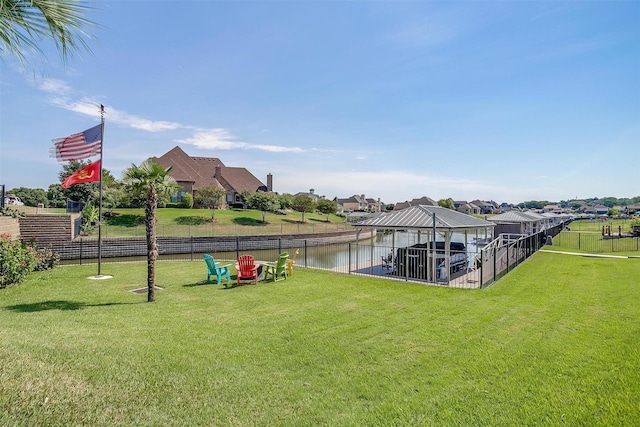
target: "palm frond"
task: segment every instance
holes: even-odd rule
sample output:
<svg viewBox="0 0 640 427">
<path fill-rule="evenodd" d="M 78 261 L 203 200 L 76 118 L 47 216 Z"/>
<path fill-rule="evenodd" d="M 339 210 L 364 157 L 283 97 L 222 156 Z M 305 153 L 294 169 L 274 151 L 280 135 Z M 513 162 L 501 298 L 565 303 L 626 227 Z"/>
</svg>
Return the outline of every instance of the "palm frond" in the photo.
<svg viewBox="0 0 640 427">
<path fill-rule="evenodd" d="M 40 45 L 43 39 L 49 39 L 53 41 L 60 53 L 64 60 L 73 53 L 85 49 L 90 52 L 86 39 L 92 37 L 85 32 L 85 28 L 96 26 L 96 24 L 83 16 L 94 9 L 84 2 L 79 0 L 0 0 L 0 51 L 2 55 L 11 54 L 17 57 L 23 65 L 28 51 L 42 53 Z"/>
</svg>

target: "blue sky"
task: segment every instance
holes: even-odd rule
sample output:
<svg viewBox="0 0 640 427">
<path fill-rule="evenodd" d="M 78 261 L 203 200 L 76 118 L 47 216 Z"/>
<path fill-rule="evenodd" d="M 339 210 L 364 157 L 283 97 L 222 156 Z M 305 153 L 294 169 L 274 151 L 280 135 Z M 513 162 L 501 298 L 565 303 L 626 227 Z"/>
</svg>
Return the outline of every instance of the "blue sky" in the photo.
<svg viewBox="0 0 640 427">
<path fill-rule="evenodd" d="M 399 1 L 115 1 L 95 3 L 96 9 L 89 17 L 101 27 L 92 29 L 91 54 L 78 55 L 63 63 L 52 46 L 43 45 L 47 59 L 33 57 L 25 68 L 3 55 L 0 88 L 0 183 L 12 187 L 45 188 L 56 182 L 62 165 L 48 155 L 51 139 L 82 131 L 100 123 L 98 104 L 106 105 L 104 164 L 118 179 L 125 168 L 178 146 L 192 156 L 218 157 L 228 166 L 245 167 L 264 182 L 272 172 L 277 193 L 295 193 L 312 189 L 329 198 L 364 194 L 390 204 L 418 197 L 495 200 L 499 203 L 596 197 L 632 197 L 640 194 L 640 1 L 597 2 Z"/>
</svg>

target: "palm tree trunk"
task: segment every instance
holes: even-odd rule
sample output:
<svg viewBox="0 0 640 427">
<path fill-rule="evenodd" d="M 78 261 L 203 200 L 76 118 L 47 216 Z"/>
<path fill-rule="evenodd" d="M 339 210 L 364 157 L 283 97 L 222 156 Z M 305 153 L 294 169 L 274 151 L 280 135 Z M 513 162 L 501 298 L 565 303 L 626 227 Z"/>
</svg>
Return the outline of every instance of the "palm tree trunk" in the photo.
<svg viewBox="0 0 640 427">
<path fill-rule="evenodd" d="M 146 231 L 147 245 L 148 295 L 148 302 L 155 302 L 155 262 L 158 256 L 158 252 L 156 232 L 156 209 L 158 200 L 158 196 L 155 190 L 152 190 L 148 193 L 145 205 L 145 217 Z"/>
</svg>

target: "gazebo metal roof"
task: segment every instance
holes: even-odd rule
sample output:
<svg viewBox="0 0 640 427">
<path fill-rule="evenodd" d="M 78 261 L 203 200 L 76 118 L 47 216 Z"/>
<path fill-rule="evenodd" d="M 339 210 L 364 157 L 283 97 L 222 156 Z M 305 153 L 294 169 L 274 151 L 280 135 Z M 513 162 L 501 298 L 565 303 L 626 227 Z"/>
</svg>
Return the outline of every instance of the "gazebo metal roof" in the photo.
<svg viewBox="0 0 640 427">
<path fill-rule="evenodd" d="M 490 217 L 488 221 L 505 224 L 506 223 L 530 223 L 543 221 L 547 219 L 543 216 L 531 211 L 524 212 L 516 211 L 509 211 L 504 213 Z"/>
<path fill-rule="evenodd" d="M 419 229 L 432 230 L 434 227 L 434 213 L 435 215 L 435 228 L 439 231 L 461 231 L 495 227 L 494 223 L 443 207 L 438 206 L 418 205 L 397 211 L 393 211 L 385 213 L 376 218 L 369 219 L 353 224 L 354 227 L 385 229 L 410 229 L 421 230 Z"/>
</svg>

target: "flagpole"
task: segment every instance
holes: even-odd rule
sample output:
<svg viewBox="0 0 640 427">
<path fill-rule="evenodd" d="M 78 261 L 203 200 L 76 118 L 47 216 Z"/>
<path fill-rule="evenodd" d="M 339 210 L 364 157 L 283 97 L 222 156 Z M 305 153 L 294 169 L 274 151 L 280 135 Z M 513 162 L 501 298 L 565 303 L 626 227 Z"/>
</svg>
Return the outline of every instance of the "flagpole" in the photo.
<svg viewBox="0 0 640 427">
<path fill-rule="evenodd" d="M 101 137 L 100 160 L 100 169 L 99 192 L 99 206 L 98 229 L 98 270 L 97 275 L 101 277 L 102 241 L 102 199 L 103 181 L 102 177 L 103 163 L 104 137 L 104 126 L 105 122 L 104 115 L 105 114 L 104 105 L 100 104 L 101 120 Z"/>
</svg>

